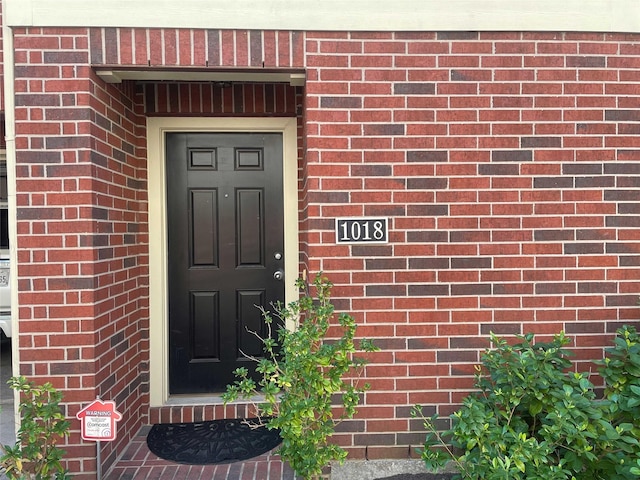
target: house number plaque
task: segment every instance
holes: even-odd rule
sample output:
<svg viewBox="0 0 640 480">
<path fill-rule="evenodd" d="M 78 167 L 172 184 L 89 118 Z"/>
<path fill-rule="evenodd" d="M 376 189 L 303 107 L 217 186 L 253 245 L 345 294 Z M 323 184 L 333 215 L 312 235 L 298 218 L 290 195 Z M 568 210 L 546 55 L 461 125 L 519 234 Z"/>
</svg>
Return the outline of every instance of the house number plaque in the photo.
<svg viewBox="0 0 640 480">
<path fill-rule="evenodd" d="M 336 243 L 341 244 L 347 243 L 351 244 L 356 243 L 388 243 L 388 219 L 376 217 L 346 217 L 336 219 L 335 227 L 336 231 Z"/>
</svg>

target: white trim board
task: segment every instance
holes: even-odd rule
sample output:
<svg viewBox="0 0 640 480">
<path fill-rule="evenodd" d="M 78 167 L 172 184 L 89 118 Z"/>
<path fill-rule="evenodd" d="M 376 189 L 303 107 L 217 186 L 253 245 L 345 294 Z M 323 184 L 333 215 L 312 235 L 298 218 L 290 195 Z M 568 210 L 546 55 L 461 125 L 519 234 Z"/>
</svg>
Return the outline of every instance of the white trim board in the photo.
<svg viewBox="0 0 640 480">
<path fill-rule="evenodd" d="M 118 69 L 102 68 L 96 68 L 96 73 L 107 83 L 120 83 L 124 80 L 149 81 L 208 82 L 250 82 L 273 83 L 288 83 L 292 86 L 305 86 L 305 72 L 265 72 L 257 69 L 253 71 L 240 69 L 232 72 L 221 72 L 217 70 L 198 70 L 190 68 L 172 69 L 157 69 L 144 67 L 133 69 L 122 68 Z"/>
<path fill-rule="evenodd" d="M 636 0 L 378 0 L 236 0 L 232 2 L 216 0 L 182 0 L 178 2 L 167 0 L 103 0 L 99 2 L 83 0 L 3 0 L 4 20 L 7 26 L 95 27 L 190 28 L 326 31 L 552 31 L 617 32 L 640 33 L 640 2 Z"/>
<path fill-rule="evenodd" d="M 297 121 L 294 117 L 268 118 L 149 117 L 147 125 L 148 152 L 149 234 L 149 284 L 150 306 L 150 407 L 157 407 L 166 405 L 191 404 L 200 402 L 216 403 L 220 397 L 169 398 L 168 379 L 168 364 L 167 307 L 168 301 L 166 207 L 166 183 L 164 133 L 171 131 L 236 132 L 277 132 L 283 134 L 283 155 L 285 254 L 285 300 L 287 304 L 296 299 L 295 279 L 299 278 L 298 207 L 298 180 Z"/>
</svg>

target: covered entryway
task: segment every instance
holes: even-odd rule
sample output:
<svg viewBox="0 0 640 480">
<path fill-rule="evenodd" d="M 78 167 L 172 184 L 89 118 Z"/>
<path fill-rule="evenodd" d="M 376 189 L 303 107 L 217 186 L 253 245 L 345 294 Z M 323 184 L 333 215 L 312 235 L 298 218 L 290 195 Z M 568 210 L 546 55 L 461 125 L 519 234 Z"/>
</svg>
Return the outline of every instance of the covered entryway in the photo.
<svg viewBox="0 0 640 480">
<path fill-rule="evenodd" d="M 259 306 L 269 310 L 271 304 L 284 301 L 284 260 L 282 146 L 282 135 L 277 133 L 180 133 L 167 133 L 166 144 L 169 317 L 168 321 L 170 394 L 221 392 L 234 378 L 233 371 L 242 365 L 253 370 L 255 362 L 248 360 L 246 356 L 261 356 L 262 345 L 256 334 L 265 337 L 267 333 Z"/>
<path fill-rule="evenodd" d="M 291 301 L 296 296 L 295 281 L 299 273 L 298 216 L 298 179 L 297 118 L 232 118 L 148 117 L 149 172 L 150 316 L 151 406 L 219 403 L 218 395 L 233 378 L 232 371 L 239 366 L 252 366 L 240 351 L 253 355 L 261 354 L 259 340 L 248 331 L 262 332 L 262 317 L 256 305 L 267 305 L 278 300 Z"/>
</svg>

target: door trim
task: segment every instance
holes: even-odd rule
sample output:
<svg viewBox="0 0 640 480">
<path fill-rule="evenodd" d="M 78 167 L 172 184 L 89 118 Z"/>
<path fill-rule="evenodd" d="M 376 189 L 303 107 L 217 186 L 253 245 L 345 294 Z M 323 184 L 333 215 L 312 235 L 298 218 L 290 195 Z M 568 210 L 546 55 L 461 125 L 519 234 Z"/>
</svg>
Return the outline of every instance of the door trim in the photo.
<svg viewBox="0 0 640 480">
<path fill-rule="evenodd" d="M 167 247 L 166 212 L 165 131 L 235 132 L 264 132 L 283 133 L 283 169 L 285 250 L 285 299 L 287 303 L 296 298 L 295 279 L 299 277 L 298 208 L 298 172 L 297 119 L 288 117 L 260 118 L 148 117 L 147 122 L 148 155 L 149 233 L 149 313 L 150 407 L 158 407 L 166 405 L 207 404 L 221 403 L 219 396 L 169 397 L 168 334 L 168 308 Z"/>
</svg>

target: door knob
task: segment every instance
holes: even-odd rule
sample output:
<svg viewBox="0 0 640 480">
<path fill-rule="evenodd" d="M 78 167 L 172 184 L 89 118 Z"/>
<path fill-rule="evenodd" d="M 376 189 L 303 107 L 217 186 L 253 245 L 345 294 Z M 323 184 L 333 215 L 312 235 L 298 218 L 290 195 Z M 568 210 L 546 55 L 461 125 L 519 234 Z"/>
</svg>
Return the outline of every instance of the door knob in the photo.
<svg viewBox="0 0 640 480">
<path fill-rule="evenodd" d="M 276 271 L 275 271 L 273 275 L 273 278 L 278 281 L 282 281 L 284 277 L 284 271 L 280 269 Z"/>
</svg>

